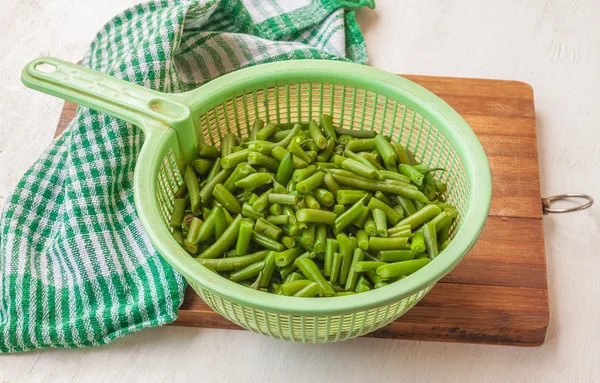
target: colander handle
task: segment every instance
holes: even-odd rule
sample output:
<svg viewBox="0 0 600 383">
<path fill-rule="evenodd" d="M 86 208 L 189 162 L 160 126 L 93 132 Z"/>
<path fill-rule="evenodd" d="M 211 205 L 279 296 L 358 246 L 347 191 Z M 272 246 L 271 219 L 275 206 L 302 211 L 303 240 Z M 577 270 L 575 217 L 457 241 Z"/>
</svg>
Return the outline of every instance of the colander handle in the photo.
<svg viewBox="0 0 600 383">
<path fill-rule="evenodd" d="M 552 196 L 546 198 L 542 198 L 542 209 L 544 215 L 551 214 L 562 213 L 566 213 L 584 210 L 592 206 L 594 202 L 593 198 L 587 194 L 575 193 L 569 193 L 565 194 L 561 194 Z M 587 201 L 579 205 L 573 207 L 567 208 L 552 208 L 552 202 L 560 200 L 582 200 Z"/>
<path fill-rule="evenodd" d="M 54 58 L 44 57 L 32 61 L 26 65 L 22 72 L 22 81 L 26 86 L 88 107 L 140 126 L 144 129 L 150 129 L 154 126 L 162 126 L 167 128 L 189 118 L 191 112 L 187 106 L 179 102 L 176 95 L 168 95 L 71 63 Z M 161 123 L 145 126 L 143 121 L 148 119 L 155 120 Z"/>
</svg>

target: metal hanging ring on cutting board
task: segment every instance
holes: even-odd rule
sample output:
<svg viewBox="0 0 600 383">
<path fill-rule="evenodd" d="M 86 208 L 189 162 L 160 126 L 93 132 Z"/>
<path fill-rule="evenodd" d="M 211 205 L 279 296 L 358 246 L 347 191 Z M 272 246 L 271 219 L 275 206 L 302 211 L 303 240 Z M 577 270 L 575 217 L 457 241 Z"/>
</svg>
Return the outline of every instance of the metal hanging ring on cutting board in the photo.
<svg viewBox="0 0 600 383">
<path fill-rule="evenodd" d="M 542 198 L 542 207 L 544 215 L 556 213 L 566 213 L 584 210 L 592 206 L 594 202 L 593 198 L 587 194 L 575 193 L 567 193 L 551 196 L 546 198 Z M 587 202 L 577 206 L 568 208 L 552 208 L 551 206 L 554 201 L 564 200 L 568 200 L 571 199 L 578 199 L 587 200 Z"/>
</svg>

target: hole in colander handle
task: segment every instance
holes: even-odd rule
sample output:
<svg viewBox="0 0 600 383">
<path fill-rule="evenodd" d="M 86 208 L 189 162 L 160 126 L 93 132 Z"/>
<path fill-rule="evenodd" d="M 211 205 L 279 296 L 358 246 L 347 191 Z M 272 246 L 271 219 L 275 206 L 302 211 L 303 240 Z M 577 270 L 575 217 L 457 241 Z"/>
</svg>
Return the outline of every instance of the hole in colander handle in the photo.
<svg viewBox="0 0 600 383">
<path fill-rule="evenodd" d="M 593 198 L 587 194 L 575 193 L 567 193 L 551 196 L 546 198 L 542 198 L 542 207 L 544 215 L 556 213 L 566 213 L 584 210 L 592 206 L 594 202 Z M 554 201 L 565 200 L 569 199 L 582 200 L 588 201 L 577 206 L 568 208 L 552 208 L 551 206 Z"/>
</svg>

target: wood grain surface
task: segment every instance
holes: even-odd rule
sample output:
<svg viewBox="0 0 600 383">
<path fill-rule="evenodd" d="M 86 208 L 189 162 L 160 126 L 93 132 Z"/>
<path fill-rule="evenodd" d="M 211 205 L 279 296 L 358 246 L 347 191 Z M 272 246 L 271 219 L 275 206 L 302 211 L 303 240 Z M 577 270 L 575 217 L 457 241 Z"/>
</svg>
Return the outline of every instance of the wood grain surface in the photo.
<svg viewBox="0 0 600 383">
<path fill-rule="evenodd" d="M 524 83 L 512 81 L 420 76 L 405 76 L 440 96 L 461 114 L 477 134 L 487 154 L 492 174 L 493 194 L 490 216 L 480 239 L 462 262 L 434 288 L 418 305 L 396 321 L 368 336 L 387 338 L 537 346 L 544 342 L 549 318 L 549 311 L 537 146 L 535 111 L 532 87 Z M 175 325 L 235 329 L 240 328 L 213 311 L 189 288 Z M 66 102 L 61 115 L 56 133 L 60 134 L 75 115 L 77 105 Z"/>
</svg>

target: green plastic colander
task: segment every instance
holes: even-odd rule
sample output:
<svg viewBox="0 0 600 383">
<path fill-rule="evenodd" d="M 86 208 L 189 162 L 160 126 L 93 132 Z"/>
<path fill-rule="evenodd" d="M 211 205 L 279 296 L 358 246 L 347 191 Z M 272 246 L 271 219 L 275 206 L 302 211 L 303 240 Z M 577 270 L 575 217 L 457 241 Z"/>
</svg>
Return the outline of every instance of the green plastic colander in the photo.
<svg viewBox="0 0 600 383">
<path fill-rule="evenodd" d="M 350 339 L 373 331 L 389 323 L 408 311 L 445 275 L 457 265 L 478 239 L 486 220 L 491 202 L 491 177 L 486 156 L 476 136 L 463 119 L 446 103 L 424 88 L 404 78 L 370 67 L 341 62 L 312 60 L 288 61 L 260 65 L 227 74 L 195 90 L 178 94 L 164 94 L 53 58 L 40 58 L 29 63 L 23 70 L 22 79 L 27 86 L 103 112 L 141 127 L 146 137 L 135 170 L 134 181 L 135 203 L 140 220 L 152 243 L 164 258 L 181 274 L 212 309 L 244 328 L 280 339 L 316 343 Z M 447 200 L 459 209 L 459 217 L 451 232 L 453 240 L 440 256 L 415 274 L 382 288 L 351 296 L 312 299 L 288 297 L 253 290 L 220 277 L 199 264 L 176 243 L 168 226 L 175 193 L 181 183 L 183 165 L 196 157 L 196 143 L 202 141 L 219 146 L 221 137 L 228 132 L 244 135 L 256 118 L 279 123 L 306 121 L 317 118 L 323 113 L 331 114 L 335 124 L 347 129 L 373 129 L 387 134 L 410 149 L 418 160 L 427 166 L 447 168 L 440 179 L 448 184 Z"/>
</svg>

